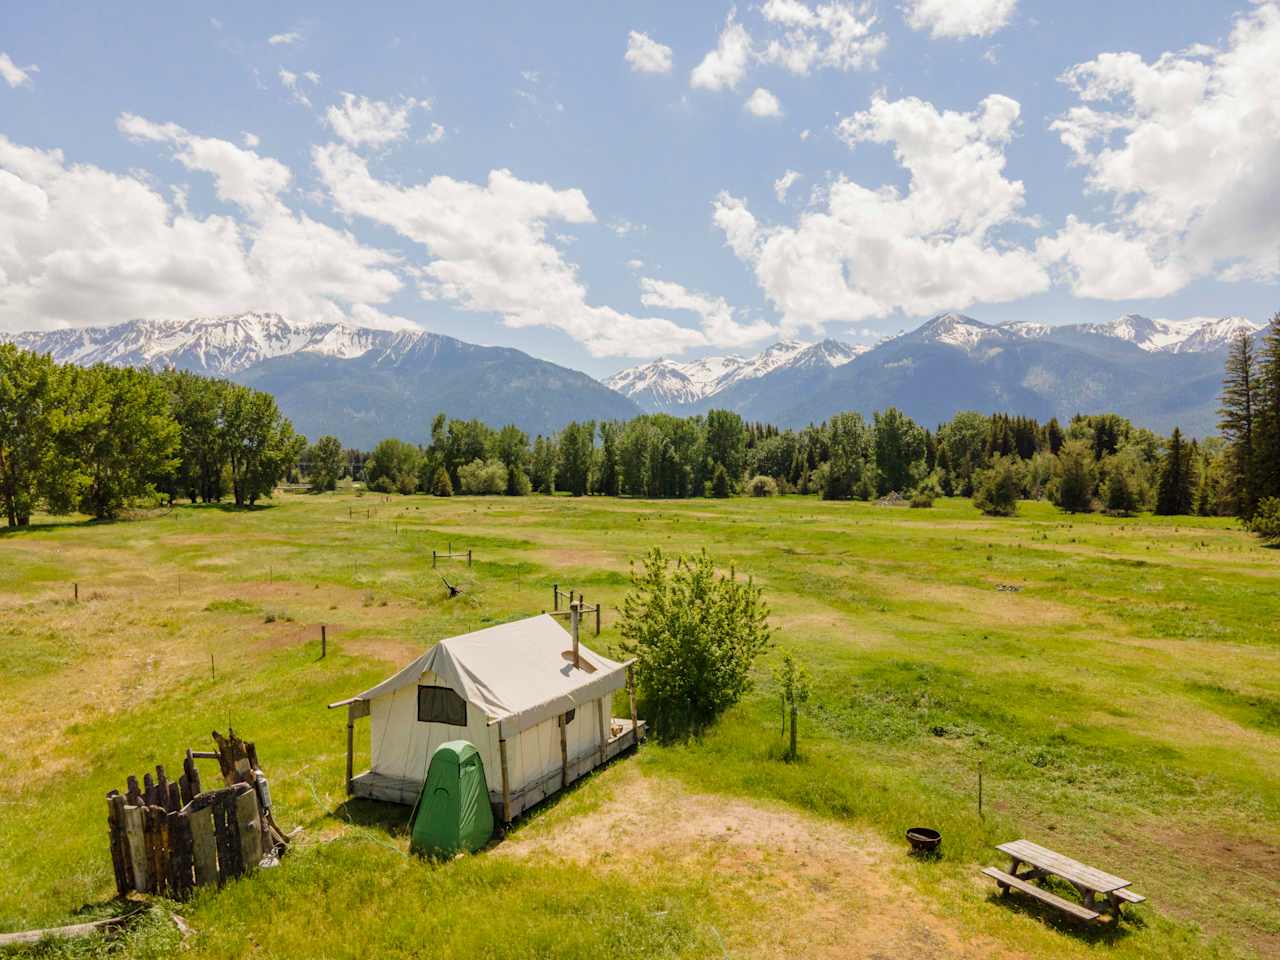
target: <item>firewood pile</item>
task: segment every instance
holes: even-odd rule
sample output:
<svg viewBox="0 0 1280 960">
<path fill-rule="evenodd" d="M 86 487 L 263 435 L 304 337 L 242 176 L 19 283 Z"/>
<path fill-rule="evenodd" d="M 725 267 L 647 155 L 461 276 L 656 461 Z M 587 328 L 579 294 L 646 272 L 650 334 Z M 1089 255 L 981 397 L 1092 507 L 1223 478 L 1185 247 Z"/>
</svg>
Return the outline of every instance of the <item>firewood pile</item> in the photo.
<svg viewBox="0 0 1280 960">
<path fill-rule="evenodd" d="M 125 794 L 113 789 L 107 794 L 110 847 L 117 888 L 122 897 L 133 891 L 183 899 L 197 887 L 223 884 L 252 870 L 265 861 L 272 864 L 289 843 L 272 816 L 270 794 L 253 742 L 244 741 L 229 730 L 226 738 L 213 731 L 216 751 L 187 751 L 178 780 L 169 780 L 163 766 L 157 765 L 154 776 L 145 773 L 141 786 L 135 776 L 128 776 Z M 203 790 L 197 759 L 217 760 L 223 786 Z"/>
</svg>

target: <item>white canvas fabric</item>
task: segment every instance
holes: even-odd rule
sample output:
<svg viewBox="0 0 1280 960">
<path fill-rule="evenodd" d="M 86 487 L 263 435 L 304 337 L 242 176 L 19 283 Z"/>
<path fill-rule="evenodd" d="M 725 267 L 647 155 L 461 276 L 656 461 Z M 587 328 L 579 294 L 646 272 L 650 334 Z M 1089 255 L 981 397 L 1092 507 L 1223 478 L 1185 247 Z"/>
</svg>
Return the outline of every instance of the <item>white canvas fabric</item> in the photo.
<svg viewBox="0 0 1280 960">
<path fill-rule="evenodd" d="M 545 720 L 604 697 L 625 685 L 625 666 L 579 645 L 580 668 L 574 668 L 571 658 L 572 636 L 552 616 L 544 614 L 440 641 L 437 645 L 389 679 L 360 694 L 357 699 L 375 701 L 420 682 L 425 673 L 433 676 L 433 682 L 450 687 L 499 725 L 499 737 L 509 739 Z"/>
</svg>

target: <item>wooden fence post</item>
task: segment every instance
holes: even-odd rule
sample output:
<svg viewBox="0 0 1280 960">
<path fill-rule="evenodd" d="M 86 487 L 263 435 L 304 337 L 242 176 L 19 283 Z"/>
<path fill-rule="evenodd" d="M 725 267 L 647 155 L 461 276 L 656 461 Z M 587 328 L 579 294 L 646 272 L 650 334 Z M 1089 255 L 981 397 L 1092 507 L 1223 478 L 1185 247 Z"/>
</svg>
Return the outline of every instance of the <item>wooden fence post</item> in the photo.
<svg viewBox="0 0 1280 960">
<path fill-rule="evenodd" d="M 472 566 L 472 549 L 468 547 L 467 556 L 467 564 L 469 568 Z"/>
<path fill-rule="evenodd" d="M 327 626 L 323 624 L 321 626 L 321 659 L 325 658 L 327 651 Z"/>
<path fill-rule="evenodd" d="M 595 609 L 595 636 L 599 636 L 601 631 L 601 607 L 600 603 L 597 603 Z"/>
<path fill-rule="evenodd" d="M 558 584 L 553 584 L 553 610 L 558 611 L 559 609 L 559 595 Z"/>
</svg>

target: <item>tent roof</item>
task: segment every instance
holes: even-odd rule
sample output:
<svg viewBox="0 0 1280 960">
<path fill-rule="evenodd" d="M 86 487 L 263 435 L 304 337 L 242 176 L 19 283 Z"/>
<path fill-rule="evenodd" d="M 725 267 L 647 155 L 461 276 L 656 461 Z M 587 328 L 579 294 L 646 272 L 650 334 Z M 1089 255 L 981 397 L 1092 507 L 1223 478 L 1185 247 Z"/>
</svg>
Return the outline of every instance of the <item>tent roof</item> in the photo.
<svg viewBox="0 0 1280 960">
<path fill-rule="evenodd" d="M 513 735 L 544 720 L 619 689 L 625 684 L 625 665 L 604 657 L 580 644 L 580 668 L 575 669 L 571 661 L 572 635 L 549 615 L 545 614 L 442 640 L 392 677 L 356 696 L 357 700 L 374 700 L 416 683 L 429 671 L 501 725 L 501 736 Z"/>
</svg>

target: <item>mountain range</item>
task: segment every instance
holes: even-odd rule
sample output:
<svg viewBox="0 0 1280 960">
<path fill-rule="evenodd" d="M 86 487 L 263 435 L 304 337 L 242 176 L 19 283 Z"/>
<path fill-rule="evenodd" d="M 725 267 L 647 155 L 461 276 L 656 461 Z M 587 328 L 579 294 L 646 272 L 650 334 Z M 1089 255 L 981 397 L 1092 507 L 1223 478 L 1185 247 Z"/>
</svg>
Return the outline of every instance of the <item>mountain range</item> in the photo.
<svg viewBox="0 0 1280 960">
<path fill-rule="evenodd" d="M 755 358 L 709 358 L 685 364 L 661 360 L 624 370 L 605 381 L 647 410 L 686 415 L 715 407 L 735 410 L 747 419 L 794 427 L 823 420 L 837 411 L 854 410 L 867 415 L 892 405 L 931 426 L 963 409 L 1015 412 L 1043 419 L 1056 416 L 1064 420 L 1076 413 L 1117 412 L 1165 433 L 1177 425 L 1196 436 L 1214 432 L 1226 347 L 1239 331 L 1255 334 L 1262 328 L 1239 316 L 1172 321 L 1127 315 L 1107 323 L 1052 326 L 1023 322 L 993 325 L 951 312 L 872 347 L 856 347 L 829 340 L 812 346 L 786 340 Z M 767 364 L 760 361 L 782 346 L 784 362 Z M 709 377 L 700 371 L 728 370 L 727 376 Z"/>
<path fill-rule="evenodd" d="M 892 405 L 931 426 L 964 409 L 1013 412 L 1041 419 L 1112 410 L 1163 433 L 1178 425 L 1195 436 L 1214 432 L 1226 347 L 1240 331 L 1260 335 L 1258 326 L 1239 316 L 1172 321 L 1127 315 L 1107 323 L 1052 326 L 1025 322 L 992 325 L 952 312 L 873 346 L 783 339 L 753 356 L 727 355 L 684 362 L 662 359 L 620 371 L 601 383 L 586 375 L 509 348 L 477 345 L 421 330 L 388 331 L 339 322 L 299 322 L 269 312 L 177 321 L 136 320 L 109 326 L 8 335 L 19 346 L 51 354 L 61 362 L 170 367 L 221 376 L 271 392 L 299 430 L 311 438 L 333 432 L 347 445 L 368 448 L 387 435 L 423 443 L 435 413 L 517 425 L 530 434 L 551 433 L 573 419 L 626 419 L 644 411 L 689 415 L 720 407 L 781 426 L 800 426 L 848 409 L 866 414 Z"/>
<path fill-rule="evenodd" d="M 496 425 L 514 423 L 531 435 L 552 433 L 574 419 L 627 419 L 641 412 L 636 404 L 587 375 L 508 348 L 477 345 L 422 330 L 386 331 L 342 323 L 294 321 L 272 313 L 246 313 L 231 316 L 175 321 L 134 320 L 112 326 L 23 333 L 8 338 L 21 347 L 51 354 L 56 361 L 83 364 L 99 363 L 182 369 L 225 378 L 270 392 L 298 430 L 312 439 L 331 432 L 346 445 L 368 449 L 387 436 L 425 443 L 436 412 L 463 419 L 477 418 Z"/>
</svg>

